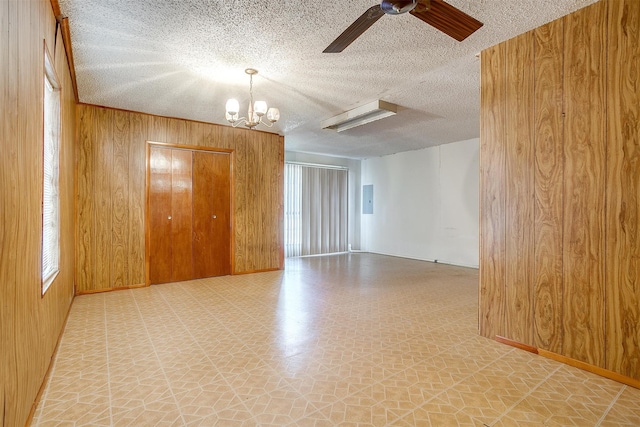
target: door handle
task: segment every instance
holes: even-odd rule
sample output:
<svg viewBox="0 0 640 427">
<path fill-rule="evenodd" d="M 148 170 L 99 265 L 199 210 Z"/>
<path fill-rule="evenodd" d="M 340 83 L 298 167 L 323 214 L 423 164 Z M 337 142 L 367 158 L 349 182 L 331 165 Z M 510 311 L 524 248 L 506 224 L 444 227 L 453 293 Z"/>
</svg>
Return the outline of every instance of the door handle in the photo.
<svg viewBox="0 0 640 427">
<path fill-rule="evenodd" d="M 212 215 L 212 219 L 216 219 L 218 217 L 216 215 Z"/>
<path fill-rule="evenodd" d="M 173 218 L 170 216 L 168 216 L 167 219 L 170 220 Z"/>
</svg>

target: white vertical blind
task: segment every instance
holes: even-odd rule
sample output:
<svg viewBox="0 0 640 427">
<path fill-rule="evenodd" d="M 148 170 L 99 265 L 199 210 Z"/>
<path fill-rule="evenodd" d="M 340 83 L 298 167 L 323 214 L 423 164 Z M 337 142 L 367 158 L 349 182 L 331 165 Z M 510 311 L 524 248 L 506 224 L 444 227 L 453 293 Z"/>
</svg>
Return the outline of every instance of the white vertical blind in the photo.
<svg viewBox="0 0 640 427">
<path fill-rule="evenodd" d="M 60 243 L 59 198 L 59 145 L 60 123 L 60 90 L 49 57 L 45 53 L 44 100 L 43 171 L 43 200 L 42 207 L 43 211 L 42 236 L 42 293 L 44 294 L 52 282 L 59 269 Z"/>
<path fill-rule="evenodd" d="M 302 204 L 301 191 L 302 185 L 301 176 L 302 166 L 294 164 L 286 164 L 285 169 L 285 257 L 293 257 L 302 255 L 302 226 Z"/>
<path fill-rule="evenodd" d="M 348 171 L 343 169 L 327 168 L 295 164 L 287 164 L 285 170 L 285 257 L 342 252 L 348 250 Z"/>
</svg>

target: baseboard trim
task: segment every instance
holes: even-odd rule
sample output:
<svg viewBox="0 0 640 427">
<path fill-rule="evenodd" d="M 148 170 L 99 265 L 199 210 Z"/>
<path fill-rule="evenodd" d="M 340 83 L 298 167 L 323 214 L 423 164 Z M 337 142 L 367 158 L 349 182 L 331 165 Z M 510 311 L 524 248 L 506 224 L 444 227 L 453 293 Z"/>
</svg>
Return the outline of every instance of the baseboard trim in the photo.
<svg viewBox="0 0 640 427">
<path fill-rule="evenodd" d="M 147 287 L 149 285 L 143 284 L 136 284 L 122 287 L 118 287 L 98 289 L 81 291 L 76 291 L 76 296 L 88 295 L 92 294 L 109 292 L 125 290 Z"/>
<path fill-rule="evenodd" d="M 501 343 L 514 347 L 530 352 L 535 354 L 539 354 L 538 349 L 532 346 L 527 345 L 498 335 L 496 335 L 495 340 Z"/>
<path fill-rule="evenodd" d="M 479 265 L 463 264 L 465 263 L 453 262 L 448 260 L 438 259 L 421 258 L 413 256 L 407 255 L 402 255 L 390 253 L 369 251 L 365 250 L 361 250 L 360 253 L 368 253 L 378 255 L 388 256 L 392 257 L 412 260 L 423 261 L 439 264 L 449 265 L 459 267 L 476 269 L 477 270 L 479 269 Z"/>
<path fill-rule="evenodd" d="M 527 351 L 537 354 L 543 357 L 557 361 L 583 370 L 618 382 L 635 388 L 640 390 L 640 380 L 635 379 L 606 369 L 559 354 L 512 340 L 501 336 L 496 335 L 494 339 L 498 342 Z"/>
<path fill-rule="evenodd" d="M 237 272 L 232 273 L 232 275 L 244 275 L 249 274 L 260 273 L 276 271 L 285 270 L 282 268 L 277 267 L 275 268 L 264 269 L 258 270 L 253 270 L 249 271 Z"/>
</svg>

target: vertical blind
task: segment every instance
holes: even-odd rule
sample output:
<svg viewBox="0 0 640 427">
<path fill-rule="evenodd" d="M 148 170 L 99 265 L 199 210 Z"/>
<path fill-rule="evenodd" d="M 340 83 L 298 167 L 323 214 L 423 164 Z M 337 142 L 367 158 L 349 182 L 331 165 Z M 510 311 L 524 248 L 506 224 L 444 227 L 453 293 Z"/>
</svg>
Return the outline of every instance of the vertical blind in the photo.
<svg viewBox="0 0 640 427">
<path fill-rule="evenodd" d="M 50 62 L 44 77 L 44 103 L 43 168 L 43 201 L 42 206 L 43 210 L 42 237 L 42 294 L 46 291 L 59 269 L 59 237 L 60 233 L 59 214 L 59 142 L 60 120 L 60 94 L 59 87 L 52 72 L 48 71 L 52 69 Z M 49 62 L 48 56 L 45 54 L 45 62 Z"/>
<path fill-rule="evenodd" d="M 327 168 L 289 163 L 285 165 L 285 257 L 342 252 L 348 250 L 348 171 L 344 169 Z"/>
</svg>

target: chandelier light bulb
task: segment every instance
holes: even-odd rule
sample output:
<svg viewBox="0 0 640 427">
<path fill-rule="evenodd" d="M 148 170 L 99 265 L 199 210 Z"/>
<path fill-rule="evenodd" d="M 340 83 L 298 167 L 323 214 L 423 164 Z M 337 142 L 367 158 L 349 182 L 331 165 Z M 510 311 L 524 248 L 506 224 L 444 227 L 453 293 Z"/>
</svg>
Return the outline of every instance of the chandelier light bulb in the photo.
<svg viewBox="0 0 640 427">
<path fill-rule="evenodd" d="M 280 116 L 280 114 L 279 109 L 275 108 L 271 107 L 273 108 L 269 108 L 266 114 L 267 114 L 267 119 L 272 123 L 273 123 L 279 120 Z"/>
<path fill-rule="evenodd" d="M 229 115 L 233 116 L 238 114 L 239 110 L 239 102 L 235 99 L 229 99 L 226 104 L 226 111 Z"/>
<path fill-rule="evenodd" d="M 267 103 L 264 101 L 256 101 L 254 104 L 254 110 L 256 114 L 260 117 L 262 117 L 267 111 Z"/>
</svg>

